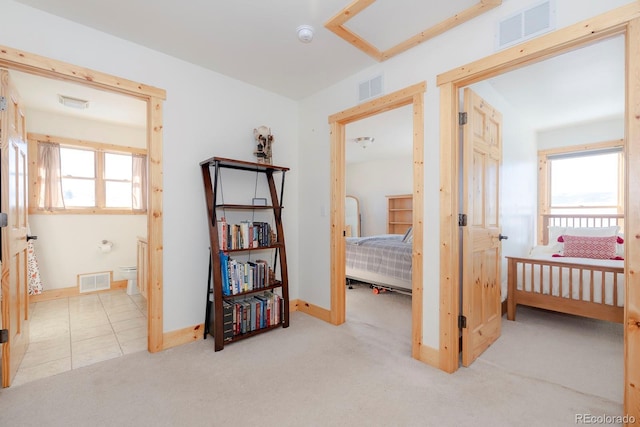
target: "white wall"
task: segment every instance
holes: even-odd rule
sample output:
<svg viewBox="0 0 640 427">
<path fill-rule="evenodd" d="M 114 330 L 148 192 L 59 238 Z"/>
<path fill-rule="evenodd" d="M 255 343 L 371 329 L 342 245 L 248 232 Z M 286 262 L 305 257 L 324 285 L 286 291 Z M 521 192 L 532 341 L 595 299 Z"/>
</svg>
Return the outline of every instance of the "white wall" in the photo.
<svg viewBox="0 0 640 427">
<path fill-rule="evenodd" d="M 537 135 L 537 144 L 538 150 L 544 150 L 568 146 L 602 142 L 616 140 L 624 138 L 624 117 L 615 117 L 606 119 L 573 124 L 569 126 L 539 131 Z"/>
<path fill-rule="evenodd" d="M 105 271 L 113 271 L 113 280 L 123 280 L 119 266 L 136 266 L 136 238 L 147 234 L 147 223 L 145 215 L 58 215 L 37 214 L 29 216 L 30 233 L 39 237 L 34 244 L 44 290 L 77 286 L 77 275 Z M 28 132 L 134 147 L 146 147 L 146 129 L 127 126 L 118 126 L 100 121 L 80 119 L 69 116 L 28 109 L 26 113 L 27 127 Z M 112 252 L 104 253 L 98 250 L 98 245 L 103 239 L 113 242 Z"/>
<path fill-rule="evenodd" d="M 307 190 L 300 194 L 300 225 L 306 236 L 300 243 L 300 281 L 305 284 L 300 289 L 300 299 L 326 308 L 330 307 L 329 217 L 322 214 L 330 204 L 330 153 L 328 116 L 357 105 L 355 96 L 357 83 L 380 72 L 384 74 L 385 92 L 389 93 L 422 81 L 428 83 L 425 98 L 425 156 L 424 160 L 425 180 L 425 224 L 439 224 L 439 91 L 436 85 L 437 75 L 494 53 L 494 32 L 497 21 L 533 3 L 526 0 L 506 0 L 501 6 L 381 64 L 376 65 L 306 99 L 301 102 L 300 139 L 302 145 L 300 161 L 300 187 Z M 424 248 L 424 281 L 423 344 L 437 348 L 439 344 L 439 230 L 425 225 Z M 564 0 L 556 3 L 557 27 L 561 28 L 630 2 L 630 0 L 594 1 Z"/>
<path fill-rule="evenodd" d="M 274 163 L 290 167 L 284 198 L 284 219 L 292 298 L 298 298 L 298 204 L 299 164 L 298 105 L 291 100 L 146 48 L 8 0 L 0 0 L 0 15 L 4 18 L 0 31 L 0 40 L 3 45 L 78 65 L 167 90 L 163 121 L 163 270 L 164 275 L 163 330 L 169 331 L 197 325 L 204 321 L 209 242 L 202 180 L 199 165 L 200 161 L 216 155 L 253 161 L 253 129 L 263 124 L 271 127 L 276 141 L 274 145 Z M 46 29 L 46 38 L 38 31 L 33 28 Z"/>
<path fill-rule="evenodd" d="M 410 157 L 403 159 L 392 159 L 385 161 L 375 161 L 363 163 L 355 163 L 347 165 L 346 172 L 346 194 L 358 197 L 360 204 L 362 235 L 367 236 L 387 233 L 387 195 L 411 194 L 413 190 L 412 185 L 413 176 L 412 159 Z"/>
</svg>

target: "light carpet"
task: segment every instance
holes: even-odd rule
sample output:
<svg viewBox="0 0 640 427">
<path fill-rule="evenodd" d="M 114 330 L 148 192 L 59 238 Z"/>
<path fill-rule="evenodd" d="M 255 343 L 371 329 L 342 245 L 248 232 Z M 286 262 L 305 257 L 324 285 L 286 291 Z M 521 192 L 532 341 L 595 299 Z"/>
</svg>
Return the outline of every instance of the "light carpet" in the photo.
<svg viewBox="0 0 640 427">
<path fill-rule="evenodd" d="M 449 375 L 411 358 L 409 323 L 398 319 L 407 314 L 398 309 L 411 300 L 396 294 L 383 294 L 371 299 L 368 289 L 347 290 L 348 321 L 340 326 L 334 326 L 299 312 L 292 313 L 291 326 L 228 345 L 223 351 L 214 352 L 211 338 L 153 354 L 142 352 L 125 356 L 0 391 L 0 425 L 7 426 L 384 426 L 574 426 L 576 414 L 621 415 L 621 402 L 583 391 L 500 364 L 521 357 L 521 353 L 507 348 L 511 355 L 498 357 L 483 356 L 470 367 Z M 504 327 L 502 338 L 494 346 L 501 355 L 497 344 L 508 340 L 512 332 L 531 327 Z M 358 304 L 365 306 L 369 298 L 371 311 L 357 314 Z M 525 323 L 524 309 L 519 322 Z"/>
</svg>

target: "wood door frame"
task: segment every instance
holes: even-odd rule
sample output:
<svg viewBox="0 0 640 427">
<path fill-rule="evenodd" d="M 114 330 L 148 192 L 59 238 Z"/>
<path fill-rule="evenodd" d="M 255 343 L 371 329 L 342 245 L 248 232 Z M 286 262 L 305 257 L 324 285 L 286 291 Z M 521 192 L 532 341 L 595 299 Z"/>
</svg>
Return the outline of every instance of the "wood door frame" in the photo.
<svg viewBox="0 0 640 427">
<path fill-rule="evenodd" d="M 345 302 L 346 298 L 345 283 L 345 242 L 344 238 L 345 222 L 344 212 L 346 191 L 345 186 L 345 126 L 350 123 L 407 105 L 413 105 L 413 220 L 414 234 L 412 253 L 412 357 L 419 359 L 431 356 L 422 346 L 423 292 L 423 246 L 424 186 L 424 96 L 426 83 L 422 82 L 329 116 L 328 120 L 331 131 L 331 232 L 330 240 L 331 244 L 331 299 L 330 320 L 332 324 L 338 325 L 345 322 L 346 312 Z"/>
<path fill-rule="evenodd" d="M 458 224 L 457 226 L 459 180 L 458 149 L 459 133 L 457 119 L 459 108 L 458 89 L 520 67 L 534 63 L 616 35 L 624 35 L 626 44 L 625 115 L 626 166 L 625 187 L 625 237 L 626 245 L 625 270 L 624 391 L 624 413 L 640 420 L 640 386 L 640 366 L 631 363 L 640 358 L 640 276 L 636 273 L 640 270 L 640 188 L 637 184 L 640 180 L 640 0 L 546 35 L 452 70 L 437 77 L 437 83 L 440 88 L 440 190 L 440 324 L 439 367 L 450 373 L 458 369 L 458 327 L 457 322 L 459 298 Z"/>
<path fill-rule="evenodd" d="M 163 102 L 166 98 L 165 90 L 82 67 L 4 46 L 0 46 L 0 67 L 24 72 L 48 78 L 72 82 L 98 89 L 133 97 L 147 103 L 147 124 L 148 188 L 147 233 L 149 253 L 148 298 L 148 352 L 157 352 L 163 349 L 163 241 L 162 180 Z"/>
</svg>

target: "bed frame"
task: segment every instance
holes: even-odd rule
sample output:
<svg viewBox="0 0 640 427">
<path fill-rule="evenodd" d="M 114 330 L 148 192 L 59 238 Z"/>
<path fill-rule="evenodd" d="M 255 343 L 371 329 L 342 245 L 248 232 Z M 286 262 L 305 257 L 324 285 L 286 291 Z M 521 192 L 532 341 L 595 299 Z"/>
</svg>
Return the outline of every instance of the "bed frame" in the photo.
<svg viewBox="0 0 640 427">
<path fill-rule="evenodd" d="M 568 314 L 621 323 L 623 322 L 624 307 L 618 307 L 618 287 L 623 285 L 618 279 L 618 273 L 624 273 L 624 267 L 606 267 L 583 264 L 530 259 L 530 258 L 507 257 L 508 270 L 507 318 L 515 321 L 516 305 L 521 305 L 540 308 Z M 554 284 L 552 282 L 549 286 L 557 285 L 560 290 L 559 295 L 564 295 L 563 291 L 569 290 L 569 295 L 573 295 L 574 289 L 578 287 L 580 299 L 576 299 L 545 294 L 540 291 L 517 289 L 517 281 L 524 282 L 524 275 L 529 273 L 531 282 L 536 280 L 542 283 L 544 267 L 567 269 L 572 273 L 579 272 L 578 276 L 583 278 L 585 274 L 591 278 L 590 283 L 589 300 L 583 300 L 583 287 L 582 280 L 573 280 L 575 274 L 568 274 L 570 280 Z M 542 215 L 542 228 L 539 239 L 542 244 L 548 244 L 548 226 L 579 227 L 594 227 L 623 226 L 623 215 L 612 214 L 610 215 Z M 605 304 L 602 296 L 602 302 L 593 301 L 594 291 L 594 277 L 601 274 L 602 294 L 604 296 L 604 278 L 606 274 L 613 275 L 613 305 Z M 554 276 L 549 273 L 546 277 L 551 281 Z"/>
</svg>

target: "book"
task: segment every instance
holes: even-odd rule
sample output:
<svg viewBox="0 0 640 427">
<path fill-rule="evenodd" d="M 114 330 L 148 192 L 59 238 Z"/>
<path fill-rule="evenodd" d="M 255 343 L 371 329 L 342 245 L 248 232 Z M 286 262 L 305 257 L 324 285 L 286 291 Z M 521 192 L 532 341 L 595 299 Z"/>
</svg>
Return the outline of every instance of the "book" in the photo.
<svg viewBox="0 0 640 427">
<path fill-rule="evenodd" d="M 223 301 L 223 336 L 225 341 L 228 341 L 232 339 L 234 335 L 233 312 L 233 305 L 227 301 Z"/>
</svg>

